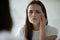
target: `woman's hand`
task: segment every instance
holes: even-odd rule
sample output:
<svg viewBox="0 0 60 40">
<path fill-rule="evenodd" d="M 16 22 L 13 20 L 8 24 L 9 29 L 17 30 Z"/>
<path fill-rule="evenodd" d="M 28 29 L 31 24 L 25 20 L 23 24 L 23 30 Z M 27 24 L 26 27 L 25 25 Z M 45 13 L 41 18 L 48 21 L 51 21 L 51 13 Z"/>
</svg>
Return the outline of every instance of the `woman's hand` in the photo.
<svg viewBox="0 0 60 40">
<path fill-rule="evenodd" d="M 40 35 L 39 33 L 40 37 L 39 35 L 39 40 L 45 40 L 45 29 L 46 23 L 46 19 L 43 13 L 41 13 L 40 18 L 40 26 L 39 31 L 40 29 Z"/>
<path fill-rule="evenodd" d="M 45 28 L 46 24 L 46 20 L 47 20 L 44 15 L 45 14 L 41 13 L 40 18 L 40 30 L 46 29 Z"/>
</svg>

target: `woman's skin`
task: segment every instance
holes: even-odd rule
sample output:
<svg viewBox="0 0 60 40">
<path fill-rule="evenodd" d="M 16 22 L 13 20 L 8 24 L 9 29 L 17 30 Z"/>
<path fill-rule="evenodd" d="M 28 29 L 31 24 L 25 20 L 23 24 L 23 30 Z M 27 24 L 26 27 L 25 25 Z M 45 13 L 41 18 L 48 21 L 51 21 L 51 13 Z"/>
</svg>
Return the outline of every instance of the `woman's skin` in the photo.
<svg viewBox="0 0 60 40">
<path fill-rule="evenodd" d="M 35 32 L 36 31 L 38 31 L 39 29 L 40 33 L 39 36 L 40 34 L 39 38 L 41 39 L 38 40 L 56 40 L 56 36 L 54 35 L 46 37 L 45 36 L 45 28 L 47 21 L 47 20 L 44 15 L 43 10 L 42 12 L 41 6 L 40 6 L 36 4 L 31 4 L 28 8 L 28 17 L 29 21 L 33 24 Z"/>
<path fill-rule="evenodd" d="M 46 18 L 45 18 L 43 13 L 41 13 L 40 22 L 40 40 L 46 40 L 45 37 L 45 26 L 47 21 Z"/>
</svg>

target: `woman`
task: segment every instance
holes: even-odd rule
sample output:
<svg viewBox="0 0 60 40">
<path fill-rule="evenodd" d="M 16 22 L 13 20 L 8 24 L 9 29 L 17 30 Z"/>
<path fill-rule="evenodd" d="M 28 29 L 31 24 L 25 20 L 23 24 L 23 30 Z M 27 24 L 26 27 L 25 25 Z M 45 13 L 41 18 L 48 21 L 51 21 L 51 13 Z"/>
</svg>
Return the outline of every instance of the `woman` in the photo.
<svg viewBox="0 0 60 40">
<path fill-rule="evenodd" d="M 26 12 L 26 20 L 24 28 L 21 29 L 20 33 L 19 37 L 20 35 L 20 40 L 56 40 L 57 36 L 57 30 L 54 28 L 49 26 L 48 23 L 47 15 L 45 7 L 41 1 L 32 1 L 32 3 L 31 1 L 27 7 Z"/>
<path fill-rule="evenodd" d="M 18 40 L 11 32 L 13 23 L 12 20 L 9 9 L 9 5 L 8 0 L 0 0 L 1 1 L 0 5 L 1 3 L 0 11 L 1 9 L 0 14 L 0 40 Z"/>
</svg>

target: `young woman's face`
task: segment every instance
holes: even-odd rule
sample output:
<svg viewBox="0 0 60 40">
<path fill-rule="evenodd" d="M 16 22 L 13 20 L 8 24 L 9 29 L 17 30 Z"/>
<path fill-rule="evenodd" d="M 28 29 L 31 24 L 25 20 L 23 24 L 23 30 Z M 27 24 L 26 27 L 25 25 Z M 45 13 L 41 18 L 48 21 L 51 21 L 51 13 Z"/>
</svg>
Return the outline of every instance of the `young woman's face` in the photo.
<svg viewBox="0 0 60 40">
<path fill-rule="evenodd" d="M 35 25 L 36 24 L 40 23 L 40 16 L 43 12 L 41 6 L 36 4 L 31 4 L 28 8 L 28 16 L 29 22 Z"/>
</svg>

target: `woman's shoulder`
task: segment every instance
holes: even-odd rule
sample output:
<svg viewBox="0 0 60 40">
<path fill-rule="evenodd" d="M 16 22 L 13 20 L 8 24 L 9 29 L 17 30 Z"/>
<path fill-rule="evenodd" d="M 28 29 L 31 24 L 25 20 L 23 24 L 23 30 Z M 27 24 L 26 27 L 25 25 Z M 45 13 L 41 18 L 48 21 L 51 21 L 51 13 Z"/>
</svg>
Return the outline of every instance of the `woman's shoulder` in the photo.
<svg viewBox="0 0 60 40">
<path fill-rule="evenodd" d="M 57 29 L 56 28 L 49 25 L 48 26 L 47 24 L 46 29 L 50 31 L 52 30 L 53 31 L 57 31 Z"/>
<path fill-rule="evenodd" d="M 25 32 L 25 27 L 24 27 L 20 28 L 20 29 L 17 36 L 19 40 L 25 40 L 24 33 L 25 35 L 24 30 Z"/>
<path fill-rule="evenodd" d="M 18 33 L 18 37 L 20 37 L 24 35 L 24 30 L 25 30 L 24 26 L 20 28 Z"/>
<path fill-rule="evenodd" d="M 22 32 L 23 33 L 25 29 L 24 25 L 20 30 L 20 32 Z"/>
<path fill-rule="evenodd" d="M 57 35 L 57 33 L 58 33 L 56 28 L 49 25 L 47 25 L 46 28 L 46 35 L 49 36 L 53 35 Z"/>
</svg>

